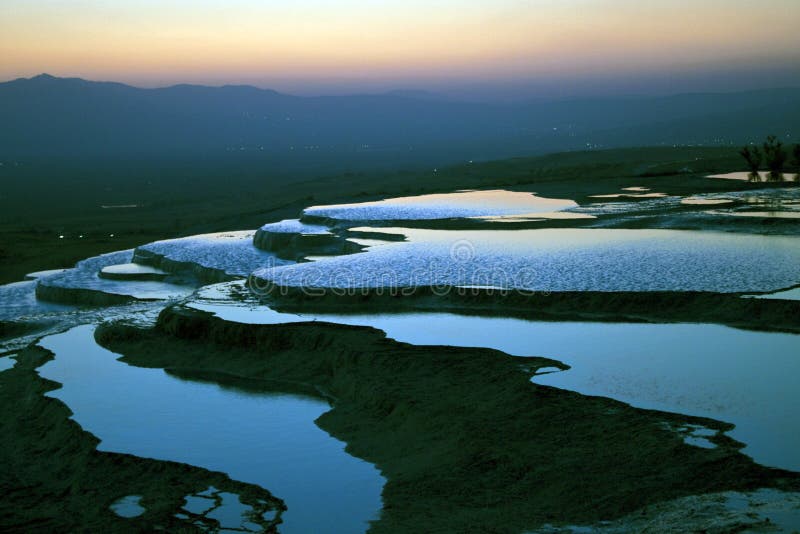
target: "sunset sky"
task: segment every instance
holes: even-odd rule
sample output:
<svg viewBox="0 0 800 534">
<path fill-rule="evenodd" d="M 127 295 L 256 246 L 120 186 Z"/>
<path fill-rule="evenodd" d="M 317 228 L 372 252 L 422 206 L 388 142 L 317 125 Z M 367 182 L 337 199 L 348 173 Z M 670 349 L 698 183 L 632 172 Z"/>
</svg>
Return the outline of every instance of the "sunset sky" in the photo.
<svg viewBox="0 0 800 534">
<path fill-rule="evenodd" d="M 800 0 L 426 0 L 345 1 L 301 0 L 156 1 L 152 0 L 79 1 L 3 0 L 0 4 L 0 79 L 5 80 L 47 72 L 53 75 L 115 80 L 148 87 L 184 82 L 213 84 L 244 83 L 302 93 L 404 88 L 434 89 L 455 86 L 532 83 L 540 87 L 567 82 L 636 88 L 638 82 L 677 79 L 724 82 L 731 79 L 741 86 L 800 82 Z"/>
</svg>

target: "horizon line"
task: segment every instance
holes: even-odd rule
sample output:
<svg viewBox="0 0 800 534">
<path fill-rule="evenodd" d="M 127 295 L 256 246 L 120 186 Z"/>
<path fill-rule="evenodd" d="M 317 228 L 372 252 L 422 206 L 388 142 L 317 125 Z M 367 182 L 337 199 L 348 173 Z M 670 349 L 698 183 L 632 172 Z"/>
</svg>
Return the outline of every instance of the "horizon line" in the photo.
<svg viewBox="0 0 800 534">
<path fill-rule="evenodd" d="M 392 93 L 418 93 L 449 100 L 463 100 L 465 99 L 432 90 L 416 87 L 403 86 L 372 92 L 367 91 L 332 94 L 321 93 L 304 95 L 281 91 L 269 86 L 261 86 L 250 83 L 226 83 L 222 84 L 187 82 L 178 82 L 166 85 L 149 86 L 110 79 L 92 79 L 79 76 L 63 76 L 53 75 L 47 72 L 34 75 L 0 79 L 0 85 L 16 82 L 40 79 L 49 79 L 67 81 L 78 81 L 97 84 L 119 85 L 143 91 L 155 91 L 183 87 L 194 87 L 210 89 L 243 88 L 297 98 L 316 98 L 358 96 L 394 96 L 403 97 L 404 95 Z M 779 85 L 756 88 L 721 90 L 693 90 L 659 93 L 631 92 L 621 92 L 617 94 L 596 95 L 580 94 L 552 97 L 539 96 L 533 95 L 516 97 L 511 100 L 525 100 L 523 99 L 561 101 L 575 99 L 610 98 L 652 98 L 697 95 L 734 94 L 789 90 L 800 90 L 800 85 Z M 535 83 L 530 80 L 516 80 L 516 84 Z M 498 79 L 498 84 L 504 82 Z M 458 87 L 457 83 L 452 87 Z"/>
</svg>

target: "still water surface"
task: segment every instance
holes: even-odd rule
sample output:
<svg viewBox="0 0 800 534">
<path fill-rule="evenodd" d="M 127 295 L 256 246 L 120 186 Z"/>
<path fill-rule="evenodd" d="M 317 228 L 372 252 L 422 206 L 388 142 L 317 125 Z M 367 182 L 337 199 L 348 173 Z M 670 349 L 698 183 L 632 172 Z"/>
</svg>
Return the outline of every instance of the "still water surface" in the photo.
<svg viewBox="0 0 800 534">
<path fill-rule="evenodd" d="M 212 470 L 225 472 L 233 479 L 260 485 L 285 501 L 288 507 L 280 531 L 286 533 L 327 532 L 364 532 L 368 526 L 367 522 L 378 517 L 382 505 L 380 495 L 385 481 L 375 467 L 346 453 L 343 443 L 333 438 L 314 424 L 314 420 L 330 408 L 326 402 L 311 398 L 286 394 L 254 394 L 210 384 L 179 379 L 160 370 L 134 367 L 117 360 L 119 356 L 96 345 L 93 338 L 94 326 L 86 325 L 43 339 L 40 345 L 56 354 L 56 358 L 39 369 L 43 377 L 63 383 L 63 387 L 48 394 L 65 402 L 74 413 L 73 418 L 85 429 L 101 439 L 99 450 L 127 453 L 142 457 L 182 462 Z"/>
<path fill-rule="evenodd" d="M 376 327 L 393 339 L 419 345 L 444 345 L 494 348 L 517 356 L 543 356 L 561 361 L 571 366 L 570 370 L 536 376 L 535 383 L 576 391 L 583 394 L 610 397 L 639 407 L 706 417 L 733 423 L 737 426 L 728 435 L 746 444 L 744 452 L 762 464 L 800 471 L 800 389 L 796 386 L 800 372 L 800 335 L 749 331 L 708 324 L 647 324 L 625 323 L 546 322 L 506 318 L 466 316 L 447 313 L 426 313 L 371 315 L 307 315 L 283 314 L 267 308 L 223 303 L 199 302 L 190 304 L 194 308 L 214 313 L 224 320 L 249 323 L 277 323 L 304 320 L 315 320 Z"/>
</svg>

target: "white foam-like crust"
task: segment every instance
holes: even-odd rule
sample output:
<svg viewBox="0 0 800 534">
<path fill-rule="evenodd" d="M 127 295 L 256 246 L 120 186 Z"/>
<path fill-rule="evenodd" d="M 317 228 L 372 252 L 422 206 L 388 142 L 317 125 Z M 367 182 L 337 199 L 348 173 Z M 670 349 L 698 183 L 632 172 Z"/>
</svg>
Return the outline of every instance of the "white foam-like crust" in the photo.
<svg viewBox="0 0 800 534">
<path fill-rule="evenodd" d="M 55 274 L 62 273 L 67 269 L 50 269 L 52 270 L 47 270 L 34 272 L 26 274 L 25 280 L 34 280 Z"/>
<path fill-rule="evenodd" d="M 332 233 L 328 227 L 321 225 L 310 224 L 304 223 L 297 219 L 289 219 L 278 222 L 267 224 L 261 227 L 262 231 L 274 233 L 300 234 L 305 235 L 323 235 Z"/>
<path fill-rule="evenodd" d="M 506 223 L 512 223 L 551 220 L 561 220 L 596 219 L 594 215 L 572 211 L 560 211 L 554 212 L 531 213 L 515 215 L 493 216 L 485 216 L 475 217 L 475 219 L 484 220 L 489 222 Z"/>
<path fill-rule="evenodd" d="M 645 212 L 661 211 L 673 208 L 679 206 L 681 198 L 674 196 L 653 198 L 636 201 L 598 201 L 587 204 L 571 210 L 571 212 L 590 214 L 595 216 L 610 215 L 616 215 L 628 213 Z"/>
<path fill-rule="evenodd" d="M 728 216 L 751 217 L 766 218 L 789 219 L 800 219 L 800 211 L 737 211 L 733 210 L 729 211 L 719 210 L 706 211 L 706 214 Z"/>
<path fill-rule="evenodd" d="M 465 191 L 452 193 L 393 198 L 372 202 L 319 206 L 310 207 L 304 210 L 304 215 L 341 220 L 356 221 L 406 220 L 430 220 L 439 219 L 519 215 L 537 213 L 547 213 L 577 207 L 575 201 L 564 199 L 554 199 L 539 197 L 532 193 L 499 190 L 489 191 Z"/>
<path fill-rule="evenodd" d="M 93 257 L 77 263 L 75 267 L 56 274 L 39 279 L 38 284 L 54 288 L 77 289 L 84 289 L 114 295 L 130 296 L 137 299 L 148 300 L 177 298 L 191 293 L 193 288 L 169 283 L 154 281 L 130 281 L 112 280 L 99 277 L 98 273 L 104 268 L 115 265 L 130 263 L 133 255 L 133 250 L 126 250 Z"/>
<path fill-rule="evenodd" d="M 692 197 L 688 197 L 681 200 L 681 204 L 686 205 L 718 205 L 731 204 L 735 201 L 731 199 L 719 198 L 706 198 Z"/>
<path fill-rule="evenodd" d="M 37 300 L 35 294 L 36 280 L 27 280 L 4 285 L 0 285 L 0 320 L 16 320 L 22 318 L 39 315 L 45 313 L 72 309 L 72 306 L 50 303 Z"/>
<path fill-rule="evenodd" d="M 790 187 L 786 188 L 764 188 L 752 190 L 727 192 L 723 193 L 709 193 L 693 195 L 691 199 L 698 199 L 719 200 L 717 199 L 731 200 L 748 204 L 771 204 L 780 205 L 788 208 L 797 207 L 797 202 L 800 201 L 800 188 Z"/>
<path fill-rule="evenodd" d="M 771 293 L 756 295 L 743 295 L 743 297 L 748 298 L 770 299 L 787 300 L 800 300 L 800 287 L 796 287 L 789 289 L 783 290 Z"/>
<path fill-rule="evenodd" d="M 737 204 L 728 209 L 712 210 L 704 212 L 708 215 L 717 216 L 731 216 L 793 219 L 800 218 L 800 188 L 765 188 L 754 190 L 712 194 L 699 194 L 683 200 L 684 204 L 712 205 Z"/>
<path fill-rule="evenodd" d="M 143 274 L 168 275 L 169 273 L 160 269 L 150 266 L 133 263 L 124 263 L 126 264 L 112 265 L 101 269 L 102 273 L 122 275 L 139 275 Z"/>
<path fill-rule="evenodd" d="M 200 235 L 183 238 L 159 241 L 142 246 L 137 249 L 149 252 L 176 262 L 188 263 L 211 269 L 221 270 L 230 275 L 237 276 L 246 276 L 256 269 L 289 264 L 293 262 L 277 258 L 273 253 L 258 249 L 253 244 L 253 231 L 235 231 Z"/>
<path fill-rule="evenodd" d="M 605 202 L 595 202 L 570 210 L 570 212 L 597 215 L 616 215 L 630 213 L 661 211 L 682 206 L 699 205 L 709 205 L 740 204 L 731 211 L 711 212 L 706 215 L 724 215 L 734 213 L 744 209 L 748 209 L 746 205 L 767 205 L 770 211 L 776 211 L 787 212 L 800 211 L 800 188 L 764 188 L 755 190 L 699 194 L 683 198 L 676 196 L 646 199 L 638 201 L 620 202 L 611 201 Z"/>
<path fill-rule="evenodd" d="M 372 248 L 363 253 L 303 264 L 257 270 L 254 277 L 287 287 L 354 288 L 483 285 L 540 291 L 674 291 L 767 292 L 800 283 L 800 243 L 795 237 L 748 235 L 726 233 L 664 230 L 568 229 L 465 231 L 383 228 L 382 232 L 404 234 L 410 240 Z"/>
</svg>

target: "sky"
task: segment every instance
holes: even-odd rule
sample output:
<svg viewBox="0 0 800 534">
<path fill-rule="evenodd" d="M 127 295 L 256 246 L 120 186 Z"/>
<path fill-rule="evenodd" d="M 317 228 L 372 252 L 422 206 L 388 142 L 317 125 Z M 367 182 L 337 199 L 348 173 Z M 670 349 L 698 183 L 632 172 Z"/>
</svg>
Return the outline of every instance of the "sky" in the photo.
<svg viewBox="0 0 800 534">
<path fill-rule="evenodd" d="M 555 92 L 593 92 L 667 93 L 679 90 L 733 89 L 781 85 L 800 85 L 800 0 L 283 0 L 172 0 L 1 0 L 0 5 L 0 81 L 47 72 L 54 75 L 118 81 L 149 87 L 179 83 L 248 84 L 301 94 L 369 92 L 397 89 L 423 89 L 442 92 L 543 94 Z"/>
</svg>

